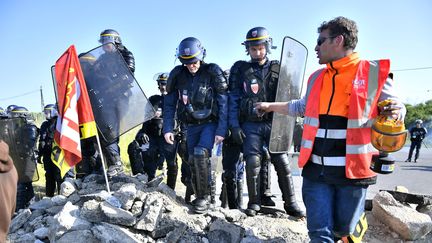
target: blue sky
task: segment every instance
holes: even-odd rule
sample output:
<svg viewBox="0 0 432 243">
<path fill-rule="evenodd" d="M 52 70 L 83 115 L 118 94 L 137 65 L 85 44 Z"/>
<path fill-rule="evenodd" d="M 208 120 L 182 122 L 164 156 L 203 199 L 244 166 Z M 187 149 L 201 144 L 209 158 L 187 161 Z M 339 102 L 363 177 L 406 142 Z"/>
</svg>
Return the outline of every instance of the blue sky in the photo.
<svg viewBox="0 0 432 243">
<path fill-rule="evenodd" d="M 112 1 L 86 0 L 60 1 L 2 0 L 0 4 L 1 56 L 0 61 L 1 73 L 0 106 L 5 108 L 10 104 L 22 105 L 33 111 L 41 111 L 39 89 L 42 85 L 45 104 L 54 102 L 54 92 L 52 86 L 50 68 L 60 55 L 73 43 L 78 52 L 85 52 L 97 46 L 100 32 L 107 28 L 116 29 L 120 34 L 124 44 L 132 51 L 136 59 L 136 78 L 148 97 L 157 93 L 156 82 L 151 78 L 156 73 L 170 70 L 180 62 L 175 62 L 175 49 L 183 38 L 193 36 L 199 38 L 207 51 L 206 61 L 217 63 L 224 69 L 228 69 L 237 60 L 248 58 L 241 43 L 249 29 L 256 26 L 263 26 L 268 29 L 278 47 L 269 58 L 280 59 L 281 43 L 284 36 L 290 36 L 302 42 L 309 49 L 306 76 L 319 67 L 314 49 L 318 35 L 317 28 L 323 21 L 339 16 L 345 16 L 357 22 L 359 29 L 359 42 L 356 49 L 364 59 L 390 58 L 392 70 L 432 67 L 432 14 L 432 1 L 422 0 L 338 1 L 334 0 L 320 1 L 254 1 L 170 1 L 166 0 L 150 1 Z M 405 102 L 416 103 L 432 99 L 431 68 L 413 71 L 395 71 L 395 78 L 400 95 Z"/>
</svg>

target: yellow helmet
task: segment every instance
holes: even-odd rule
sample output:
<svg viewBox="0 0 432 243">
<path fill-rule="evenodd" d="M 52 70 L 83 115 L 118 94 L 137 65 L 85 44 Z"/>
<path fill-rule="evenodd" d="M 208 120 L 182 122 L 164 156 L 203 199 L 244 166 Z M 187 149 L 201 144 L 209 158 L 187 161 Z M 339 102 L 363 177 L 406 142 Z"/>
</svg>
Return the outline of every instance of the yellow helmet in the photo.
<svg viewBox="0 0 432 243">
<path fill-rule="evenodd" d="M 371 142 L 374 147 L 378 150 L 382 152 L 395 152 L 399 150 L 404 146 L 407 135 L 407 131 L 404 124 L 403 120 L 397 120 L 390 116 L 379 115 L 375 120 L 371 130 Z M 379 103 L 378 106 L 383 107 L 387 105 L 391 100 L 384 100 Z"/>
</svg>

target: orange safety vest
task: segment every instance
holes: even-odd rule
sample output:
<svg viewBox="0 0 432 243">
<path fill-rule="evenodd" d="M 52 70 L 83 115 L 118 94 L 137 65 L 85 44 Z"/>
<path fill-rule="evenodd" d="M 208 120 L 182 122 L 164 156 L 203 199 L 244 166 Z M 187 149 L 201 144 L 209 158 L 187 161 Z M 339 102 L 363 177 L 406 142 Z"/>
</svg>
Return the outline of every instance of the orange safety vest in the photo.
<svg viewBox="0 0 432 243">
<path fill-rule="evenodd" d="M 352 85 L 348 114 L 348 123 L 346 133 L 346 144 L 345 173 L 347 178 L 356 179 L 369 178 L 375 176 L 374 172 L 369 169 L 372 158 L 372 155 L 377 154 L 377 150 L 371 145 L 371 128 L 374 118 L 378 115 L 377 102 L 387 78 L 390 67 L 390 60 L 367 61 L 361 60 Z M 308 81 L 308 86 L 305 98 L 306 102 L 306 108 L 304 122 L 304 128 L 298 166 L 302 168 L 309 160 L 311 156 L 313 145 L 319 126 L 319 98 L 323 80 L 326 69 L 321 69 L 312 74 Z"/>
</svg>

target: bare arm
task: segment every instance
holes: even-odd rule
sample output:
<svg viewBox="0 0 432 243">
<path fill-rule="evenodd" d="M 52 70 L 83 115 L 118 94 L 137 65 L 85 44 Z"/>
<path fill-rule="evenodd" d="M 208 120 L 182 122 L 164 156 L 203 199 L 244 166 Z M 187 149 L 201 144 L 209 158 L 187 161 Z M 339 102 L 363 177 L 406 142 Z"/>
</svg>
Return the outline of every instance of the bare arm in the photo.
<svg viewBox="0 0 432 243">
<path fill-rule="evenodd" d="M 259 110 L 261 112 L 273 112 L 280 113 L 285 115 L 294 116 L 303 116 L 305 112 L 306 103 L 304 97 L 302 98 L 297 100 L 293 100 L 286 102 L 259 102 L 255 104 L 255 108 Z"/>
<path fill-rule="evenodd" d="M 255 104 L 255 108 L 261 112 L 274 112 L 283 114 L 287 115 L 288 113 L 288 102 L 259 102 Z"/>
</svg>

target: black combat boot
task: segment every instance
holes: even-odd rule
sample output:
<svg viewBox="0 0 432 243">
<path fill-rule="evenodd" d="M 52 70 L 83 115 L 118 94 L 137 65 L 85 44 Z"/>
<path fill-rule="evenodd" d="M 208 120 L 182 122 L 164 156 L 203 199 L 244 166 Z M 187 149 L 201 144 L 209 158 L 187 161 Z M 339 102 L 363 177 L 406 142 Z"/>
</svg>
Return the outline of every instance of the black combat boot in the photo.
<svg viewBox="0 0 432 243">
<path fill-rule="evenodd" d="M 306 213 L 302 210 L 301 210 L 296 201 L 295 194 L 295 190 L 290 168 L 290 165 L 286 154 L 279 154 L 275 155 L 273 160 L 276 172 L 277 172 L 279 186 L 282 193 L 282 197 L 284 201 L 284 208 L 287 214 L 296 217 L 305 217 Z"/>
<path fill-rule="evenodd" d="M 193 202 L 194 210 L 197 213 L 203 213 L 207 211 L 209 204 L 208 199 L 210 195 L 209 188 L 210 188 L 209 181 L 209 157 L 208 152 L 205 148 L 199 147 L 195 147 L 194 151 L 193 160 L 194 166 L 193 164 L 192 172 L 193 178 L 196 178 L 192 181 L 195 183 L 195 192 L 196 198 Z"/>
<path fill-rule="evenodd" d="M 227 208 L 228 206 L 227 200 L 226 187 L 225 177 L 225 173 L 222 173 L 222 181 L 221 192 L 219 198 L 219 199 L 221 202 L 221 207 L 223 208 Z"/>
<path fill-rule="evenodd" d="M 167 184 L 171 189 L 175 190 L 176 183 L 178 171 L 176 167 L 176 170 L 171 170 L 169 167 L 167 174 Z"/>
<path fill-rule="evenodd" d="M 240 210 L 243 206 L 243 185 L 244 183 L 242 179 L 238 179 L 236 185 L 237 183 L 237 201 L 238 207 Z"/>
<path fill-rule="evenodd" d="M 260 209 L 260 180 L 259 176 L 260 168 L 260 157 L 256 155 L 249 155 L 246 160 L 246 174 L 248 191 L 249 199 L 248 206 L 245 212 L 248 216 L 255 216 Z"/>
<path fill-rule="evenodd" d="M 271 170 L 270 155 L 268 151 L 268 150 L 263 148 L 264 152 L 263 153 L 263 158 L 261 166 L 260 174 L 260 178 L 261 184 L 260 182 L 261 198 L 261 205 L 265 206 L 269 206 L 273 207 L 277 204 L 272 200 L 271 187 Z"/>
<path fill-rule="evenodd" d="M 227 199 L 229 208 L 232 209 L 237 209 L 239 208 L 238 201 L 236 178 L 236 172 L 234 171 L 226 171 L 224 174 L 224 181 L 226 189 Z"/>
</svg>

